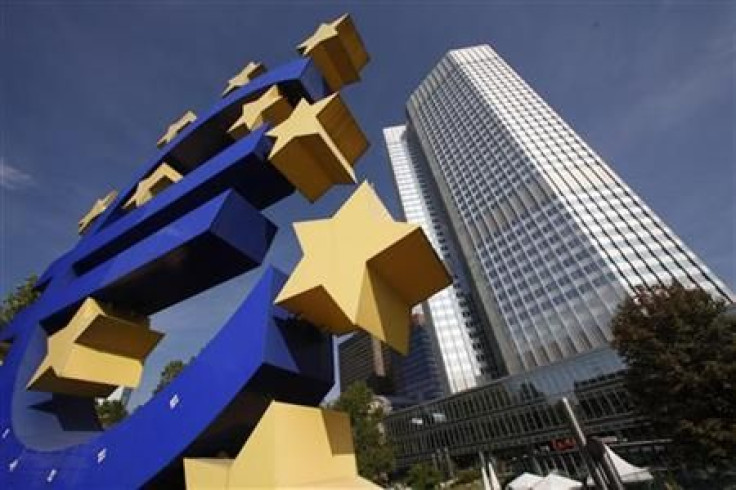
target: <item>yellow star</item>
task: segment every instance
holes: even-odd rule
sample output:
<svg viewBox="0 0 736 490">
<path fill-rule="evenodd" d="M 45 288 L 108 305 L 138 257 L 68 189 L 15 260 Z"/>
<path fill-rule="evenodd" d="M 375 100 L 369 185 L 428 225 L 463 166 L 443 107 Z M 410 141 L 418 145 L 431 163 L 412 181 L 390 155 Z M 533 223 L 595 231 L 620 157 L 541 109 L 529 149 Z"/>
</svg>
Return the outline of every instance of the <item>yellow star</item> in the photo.
<svg viewBox="0 0 736 490">
<path fill-rule="evenodd" d="M 268 159 L 309 201 L 314 202 L 335 184 L 351 184 L 355 182 L 355 177 L 352 167 L 368 146 L 367 139 L 337 93 L 312 105 L 302 99 L 287 119 L 266 134 L 276 139 Z"/>
<path fill-rule="evenodd" d="M 138 184 L 135 191 L 122 207 L 128 210 L 142 206 L 156 195 L 171 185 L 181 180 L 182 176 L 179 172 L 167 164 L 162 162 L 151 175 L 141 180 Z"/>
<path fill-rule="evenodd" d="M 228 133 L 235 139 L 240 139 L 257 127 L 266 122 L 274 126 L 280 124 L 290 115 L 292 108 L 288 101 L 281 93 L 278 86 L 273 86 L 257 99 L 242 106 L 242 112 L 240 118 L 228 129 Z"/>
<path fill-rule="evenodd" d="M 358 476 L 348 414 L 318 408 L 288 404 L 274 401 L 269 406 L 260 421 L 235 459 L 184 459 L 186 490 L 210 489 L 281 488 L 380 488 Z"/>
<path fill-rule="evenodd" d="M 266 71 L 266 67 L 261 63 L 253 62 L 249 62 L 235 77 L 231 78 L 222 94 L 223 97 L 227 95 L 234 90 L 243 86 Z"/>
<path fill-rule="evenodd" d="M 67 325 L 47 339 L 47 354 L 27 385 L 28 389 L 81 396 L 108 397 L 118 386 L 135 387 L 140 383 L 144 360 L 164 335 L 150 329 L 147 318 L 124 316 L 88 297 Z"/>
<path fill-rule="evenodd" d="M 158 148 L 162 148 L 172 141 L 184 128 L 196 120 L 196 116 L 194 112 L 188 110 L 183 116 L 169 126 L 164 135 L 158 140 L 157 145 Z"/>
<path fill-rule="evenodd" d="M 297 47 L 299 53 L 312 58 L 320 70 L 332 91 L 338 91 L 343 86 L 358 81 L 360 77 L 360 72 L 369 60 L 369 56 L 350 16 L 346 14 L 330 23 L 322 23 L 313 34 Z"/>
<path fill-rule="evenodd" d="M 117 196 L 118 192 L 114 190 L 110 192 L 103 198 L 96 201 L 88 212 L 78 223 L 78 232 L 80 235 L 85 233 L 89 226 L 104 212 Z"/>
<path fill-rule="evenodd" d="M 448 273 L 419 226 L 393 220 L 371 187 L 364 182 L 332 218 L 295 224 L 295 230 L 304 255 L 276 299 L 277 304 L 315 324 L 337 334 L 344 334 L 362 328 L 400 352 L 407 353 L 408 347 L 411 308 L 452 283 Z"/>
</svg>

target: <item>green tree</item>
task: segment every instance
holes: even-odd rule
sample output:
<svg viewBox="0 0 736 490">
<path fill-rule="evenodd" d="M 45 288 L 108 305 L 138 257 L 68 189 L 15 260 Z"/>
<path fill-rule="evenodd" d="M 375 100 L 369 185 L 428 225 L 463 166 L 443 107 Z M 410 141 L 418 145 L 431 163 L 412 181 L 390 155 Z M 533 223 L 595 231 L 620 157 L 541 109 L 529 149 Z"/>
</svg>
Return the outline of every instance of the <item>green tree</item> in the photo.
<svg viewBox="0 0 736 490">
<path fill-rule="evenodd" d="M 424 463 L 419 463 L 414 465 L 409 469 L 406 480 L 412 489 L 419 490 L 438 488 L 442 480 L 442 476 L 441 472 L 431 465 Z"/>
<path fill-rule="evenodd" d="M 108 428 L 122 420 L 128 416 L 127 410 L 121 401 L 117 400 L 103 400 L 96 403 L 95 406 L 98 418 L 103 428 Z"/>
<path fill-rule="evenodd" d="M 385 436 L 382 423 L 385 415 L 382 406 L 374 400 L 374 392 L 363 382 L 357 382 L 348 387 L 332 405 L 331 408 L 346 412 L 350 418 L 359 474 L 379 484 L 387 484 L 388 473 L 394 469 L 395 461 L 393 451 Z"/>
<path fill-rule="evenodd" d="M 33 289 L 38 277 L 32 274 L 12 292 L 5 297 L 0 308 L 0 330 L 10 323 L 15 315 L 20 311 L 35 301 L 41 295 Z"/>
<path fill-rule="evenodd" d="M 678 284 L 647 289 L 639 287 L 632 296 L 623 301 L 612 321 L 615 346 L 627 363 L 626 385 L 639 409 L 650 418 L 661 433 L 673 437 L 673 453 L 685 468 L 715 472 L 736 463 L 736 318 L 723 315 L 726 305 L 724 301 L 715 299 L 702 290 L 685 288 Z"/>
<path fill-rule="evenodd" d="M 154 388 L 153 393 L 155 395 L 165 388 L 170 383 L 183 371 L 187 364 L 181 360 L 173 360 L 166 364 L 161 373 L 159 381 L 156 387 Z"/>
</svg>

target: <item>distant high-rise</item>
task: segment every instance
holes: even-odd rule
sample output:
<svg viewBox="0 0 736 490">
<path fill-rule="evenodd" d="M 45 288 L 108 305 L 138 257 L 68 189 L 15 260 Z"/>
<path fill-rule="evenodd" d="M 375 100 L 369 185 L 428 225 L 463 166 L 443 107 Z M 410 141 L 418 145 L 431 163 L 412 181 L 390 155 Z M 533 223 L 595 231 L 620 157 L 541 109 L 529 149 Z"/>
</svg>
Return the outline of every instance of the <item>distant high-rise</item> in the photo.
<svg viewBox="0 0 736 490">
<path fill-rule="evenodd" d="M 339 370 L 341 391 L 345 391 L 352 384 L 360 381 L 365 382 L 377 395 L 384 395 L 393 394 L 394 388 L 394 382 L 392 378 L 391 363 L 392 355 L 391 350 L 388 346 L 364 331 L 359 331 L 338 345 Z"/>
<path fill-rule="evenodd" d="M 407 355 L 402 355 L 397 352 L 393 352 L 392 365 L 394 369 L 395 393 L 398 402 L 408 405 L 441 398 L 446 392 L 443 372 L 440 365 L 440 359 L 436 352 L 436 348 L 432 341 L 431 333 L 427 327 L 421 314 L 415 314 L 412 319 L 413 325 L 410 340 L 410 347 Z"/>
<path fill-rule="evenodd" d="M 446 394 L 443 374 L 430 333 L 424 324 L 422 314 L 415 314 L 412 318 L 413 325 L 410 340 L 410 348 L 408 354 L 404 355 L 392 350 L 388 346 L 366 332 L 357 332 L 338 345 L 338 356 L 341 391 L 347 390 L 354 382 L 365 382 L 376 395 L 385 396 L 396 408 L 439 398 Z"/>
<path fill-rule="evenodd" d="M 636 286 L 678 281 L 687 287 L 699 287 L 719 297 L 730 298 L 732 293 L 721 282 L 561 118 L 487 45 L 450 51 L 413 92 L 407 104 L 408 124 L 383 130 L 406 220 L 422 225 L 433 244 L 447 262 L 456 280 L 454 286 L 433 297 L 424 306 L 427 321 L 431 324 L 451 391 L 455 392 L 474 386 L 490 375 L 521 372 L 607 345 L 611 339 L 609 321 L 619 301 Z"/>
</svg>

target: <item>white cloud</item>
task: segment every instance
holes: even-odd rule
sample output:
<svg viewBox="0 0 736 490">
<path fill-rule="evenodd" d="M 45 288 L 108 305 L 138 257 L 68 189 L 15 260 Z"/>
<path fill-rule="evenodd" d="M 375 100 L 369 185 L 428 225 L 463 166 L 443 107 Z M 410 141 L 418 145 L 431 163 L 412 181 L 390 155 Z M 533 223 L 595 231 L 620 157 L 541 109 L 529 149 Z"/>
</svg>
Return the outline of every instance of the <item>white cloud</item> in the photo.
<svg viewBox="0 0 736 490">
<path fill-rule="evenodd" d="M 15 190 L 27 187 L 35 184 L 34 178 L 29 174 L 7 163 L 4 158 L 0 157 L 0 188 L 7 190 Z"/>
</svg>

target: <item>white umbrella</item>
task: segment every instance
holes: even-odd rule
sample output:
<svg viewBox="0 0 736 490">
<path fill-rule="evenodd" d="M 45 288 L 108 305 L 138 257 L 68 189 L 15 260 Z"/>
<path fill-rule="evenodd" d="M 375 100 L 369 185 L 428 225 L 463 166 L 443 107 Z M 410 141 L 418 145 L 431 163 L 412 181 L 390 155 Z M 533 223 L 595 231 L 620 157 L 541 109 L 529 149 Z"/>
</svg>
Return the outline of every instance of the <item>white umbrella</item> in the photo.
<svg viewBox="0 0 736 490">
<path fill-rule="evenodd" d="M 542 481 L 544 479 L 542 477 L 529 473 L 523 473 L 512 481 L 506 485 L 506 490 L 532 490 L 534 487 L 534 485 Z"/>
<path fill-rule="evenodd" d="M 543 479 L 533 486 L 531 490 L 575 490 L 583 488 L 583 486 L 581 482 L 556 474 L 550 473 Z"/>
<path fill-rule="evenodd" d="M 653 475 L 645 468 L 638 467 L 629 463 L 619 456 L 606 445 L 605 448 L 607 454 L 611 460 L 620 478 L 623 483 L 630 483 L 650 481 L 654 479 Z M 593 485 L 593 479 L 589 476 L 587 480 L 588 485 Z"/>
</svg>

